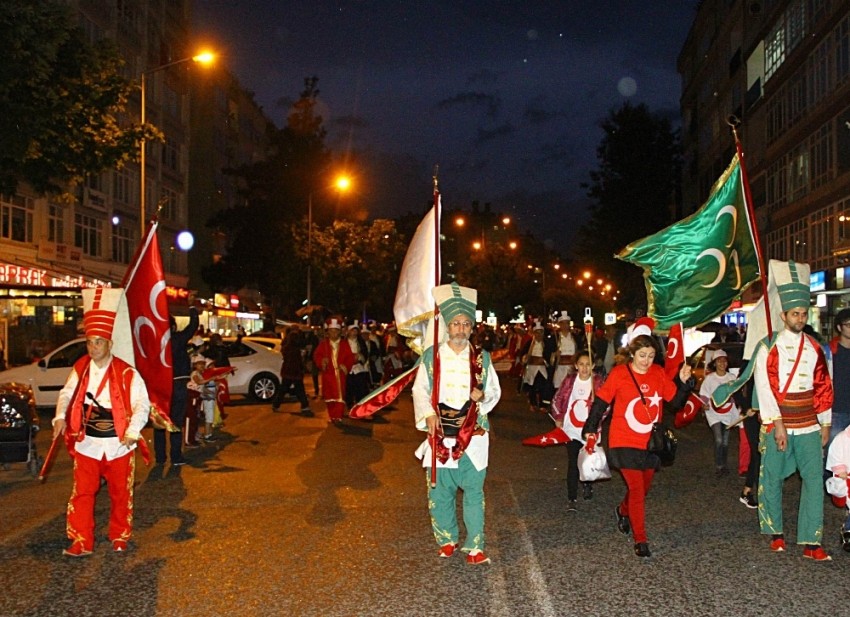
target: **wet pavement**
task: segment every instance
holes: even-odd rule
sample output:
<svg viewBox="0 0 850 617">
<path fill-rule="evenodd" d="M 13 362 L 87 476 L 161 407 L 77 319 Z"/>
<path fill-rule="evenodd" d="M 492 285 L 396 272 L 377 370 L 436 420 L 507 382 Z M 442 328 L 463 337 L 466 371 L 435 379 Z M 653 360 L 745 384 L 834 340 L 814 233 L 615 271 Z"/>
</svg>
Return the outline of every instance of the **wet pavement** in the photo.
<svg viewBox="0 0 850 617">
<path fill-rule="evenodd" d="M 519 440 L 552 428 L 547 416 L 530 413 L 511 380 L 502 377 L 504 398 L 492 417 L 491 461 L 487 481 L 487 551 L 494 562 L 484 566 L 468 566 L 461 555 L 439 560 L 430 528 L 425 497 L 425 475 L 412 453 L 422 437 L 413 427 L 409 392 L 373 422 L 345 421 L 342 427 L 328 426 L 322 403 L 311 399 L 317 417 L 301 418 L 294 403 L 273 414 L 269 405 L 239 403 L 231 407 L 219 441 L 188 452 L 187 467 L 145 466 L 138 460 L 135 531 L 127 554 L 113 554 L 105 537 L 108 500 L 104 490 L 98 500 L 99 539 L 93 556 L 81 560 L 63 557 L 65 507 L 71 486 L 71 459 L 62 451 L 49 480 L 40 486 L 19 463 L 0 473 L 0 616 L 35 616 L 201 616 L 212 615 L 421 616 L 459 613 L 472 616 L 636 615 L 840 615 L 846 605 L 843 582 L 850 573 L 850 554 L 841 551 L 837 531 L 844 514 L 826 501 L 826 545 L 835 561 L 817 564 L 802 558 L 802 548 L 793 544 L 799 481 L 790 478 L 785 493 L 787 553 L 773 555 L 758 532 L 756 512 L 737 502 L 742 482 L 735 474 L 715 478 L 710 432 L 702 419 L 679 433 L 679 460 L 657 475 L 647 502 L 647 525 L 653 556 L 647 560 L 635 557 L 630 540 L 617 532 L 613 512 L 624 491 L 620 478 L 597 484 L 592 501 L 579 500 L 577 513 L 566 513 L 566 448 L 524 448 Z M 47 453 L 47 430 L 38 435 L 39 454 Z M 732 437 L 730 461 L 737 456 L 737 432 Z"/>
</svg>

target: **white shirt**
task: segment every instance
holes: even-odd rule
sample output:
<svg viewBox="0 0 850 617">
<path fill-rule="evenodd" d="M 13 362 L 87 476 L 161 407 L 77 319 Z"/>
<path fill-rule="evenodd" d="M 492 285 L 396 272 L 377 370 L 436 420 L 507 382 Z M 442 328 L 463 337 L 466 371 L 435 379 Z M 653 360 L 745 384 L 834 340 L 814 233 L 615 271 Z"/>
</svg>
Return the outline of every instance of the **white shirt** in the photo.
<svg viewBox="0 0 850 617">
<path fill-rule="evenodd" d="M 591 398 L 593 390 L 592 385 L 592 376 L 586 380 L 582 380 L 578 377 L 575 379 L 563 420 L 562 430 L 572 439 L 584 443 L 583 432 L 584 425 L 588 417 L 591 404 Z"/>
<path fill-rule="evenodd" d="M 468 344 L 461 353 L 456 353 L 445 341 L 439 348 L 441 370 L 439 402 L 457 409 L 462 407 L 470 398 L 470 361 Z M 416 425 L 421 430 L 427 430 L 426 418 L 435 414 L 431 402 L 430 382 L 425 365 L 419 364 L 412 392 Z M 491 366 L 484 385 L 484 397 L 478 402 L 478 414 L 487 415 L 500 400 L 501 390 L 496 370 Z M 473 435 L 465 453 L 478 471 L 488 466 L 489 433 L 482 435 Z M 423 467 L 431 467 L 431 449 L 427 439 L 417 448 L 415 455 L 422 460 Z M 450 456 L 445 464 L 437 462 L 438 467 L 456 468 L 459 463 Z M 455 443 L 455 438 L 444 438 L 444 444 L 451 448 Z"/>
<path fill-rule="evenodd" d="M 792 377 L 791 372 L 797 357 L 802 334 L 792 332 L 785 328 L 777 336 L 775 345 L 778 355 L 778 385 L 780 392 L 784 391 L 790 376 L 793 380 L 787 392 L 803 392 L 813 389 L 813 380 L 818 354 L 807 337 L 799 363 Z M 754 382 L 758 397 L 759 409 L 762 424 L 772 424 L 776 418 L 782 418 L 778 403 L 771 389 L 767 373 L 767 365 L 768 349 L 761 345 L 755 359 Z M 818 414 L 817 419 L 821 426 L 831 423 L 831 409 Z M 803 434 L 820 430 L 818 425 L 799 429 L 788 429 L 788 434 Z"/>
<path fill-rule="evenodd" d="M 140 375 L 133 368 L 133 376 L 130 389 L 131 418 L 125 434 L 135 438 L 139 437 L 148 420 L 151 405 L 146 387 Z M 75 452 L 99 461 L 105 456 L 107 460 L 113 460 L 127 454 L 136 448 L 135 444 L 128 448 L 116 437 L 101 438 L 85 435 L 83 439 L 75 443 Z M 111 357 L 102 369 L 91 361 L 89 371 L 89 390 L 103 408 L 111 409 L 112 405 L 109 389 L 109 379 L 106 380 L 98 395 L 97 391 L 111 361 Z M 53 421 L 66 418 L 66 412 L 79 380 L 77 372 L 72 370 L 65 384 L 59 393 L 55 415 Z M 83 409 L 84 414 L 88 402 L 84 400 Z"/>
<path fill-rule="evenodd" d="M 708 425 L 711 426 L 719 422 L 723 423 L 725 426 L 729 426 L 737 420 L 740 414 L 737 406 L 732 397 L 719 409 L 715 409 L 711 403 L 710 398 L 716 389 L 721 385 L 735 380 L 737 378 L 733 374 L 727 371 L 725 375 L 721 377 L 716 372 L 712 372 L 706 375 L 700 389 L 699 395 L 702 400 L 707 402 L 705 409 L 705 415 Z"/>
</svg>

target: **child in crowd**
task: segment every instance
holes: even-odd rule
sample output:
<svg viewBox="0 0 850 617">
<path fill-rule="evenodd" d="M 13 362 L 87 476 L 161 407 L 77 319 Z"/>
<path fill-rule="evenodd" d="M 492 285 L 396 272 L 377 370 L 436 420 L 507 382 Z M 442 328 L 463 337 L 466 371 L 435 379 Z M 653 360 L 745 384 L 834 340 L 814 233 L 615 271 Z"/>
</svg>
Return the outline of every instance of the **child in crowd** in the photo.
<svg viewBox="0 0 850 617">
<path fill-rule="evenodd" d="M 727 370 L 729 364 L 726 352 L 722 350 L 716 350 L 707 368 L 711 372 L 706 374 L 699 393 L 700 398 L 706 403 L 705 416 L 708 424 L 712 431 L 715 444 L 715 468 L 717 476 L 728 474 L 727 459 L 729 432 L 728 427 L 738 419 L 739 413 L 736 403 L 731 397 L 726 404 L 718 408 L 714 406 L 710 399 L 716 388 L 722 384 L 735 380 L 735 376 Z"/>
<path fill-rule="evenodd" d="M 204 373 L 211 361 L 201 355 L 194 355 L 192 359 L 192 371 L 187 388 L 197 393 L 198 408 L 199 414 L 203 418 L 205 425 L 205 431 L 202 437 L 207 442 L 216 441 L 213 432 L 216 398 L 216 380 L 205 378 Z"/>
</svg>

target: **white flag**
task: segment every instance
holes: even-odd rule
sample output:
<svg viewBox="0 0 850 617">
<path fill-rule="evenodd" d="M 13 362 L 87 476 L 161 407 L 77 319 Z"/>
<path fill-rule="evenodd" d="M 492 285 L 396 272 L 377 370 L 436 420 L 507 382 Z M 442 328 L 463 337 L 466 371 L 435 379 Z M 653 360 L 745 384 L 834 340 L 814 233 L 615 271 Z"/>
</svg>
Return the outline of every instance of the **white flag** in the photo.
<svg viewBox="0 0 850 617">
<path fill-rule="evenodd" d="M 408 345 L 419 354 L 430 344 L 425 339 L 427 329 L 434 316 L 434 300 L 430 292 L 435 286 L 437 268 L 436 257 L 436 231 L 440 220 L 434 221 L 439 215 L 440 202 L 438 197 L 438 204 L 430 210 L 419 224 L 408 248 L 402 267 L 394 304 L 394 313 L 398 332 L 408 339 Z"/>
</svg>

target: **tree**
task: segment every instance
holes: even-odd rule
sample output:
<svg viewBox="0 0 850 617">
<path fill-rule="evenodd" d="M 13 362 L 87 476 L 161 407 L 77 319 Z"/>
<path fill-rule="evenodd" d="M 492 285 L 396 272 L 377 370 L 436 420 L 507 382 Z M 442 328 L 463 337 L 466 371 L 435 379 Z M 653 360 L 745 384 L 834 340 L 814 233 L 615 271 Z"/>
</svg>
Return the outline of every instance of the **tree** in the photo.
<svg viewBox="0 0 850 617">
<path fill-rule="evenodd" d="M 313 303 L 327 307 L 332 311 L 355 319 L 364 313 L 373 318 L 389 321 L 392 317 L 392 309 L 399 271 L 408 245 L 397 231 L 394 221 L 379 219 L 369 223 L 358 223 L 343 221 L 334 221 L 331 225 L 314 229 L 312 241 L 312 270 L 315 280 L 321 282 L 313 289 Z M 297 257 L 305 262 L 308 258 L 307 251 L 306 225 L 295 225 L 292 231 Z"/>
<path fill-rule="evenodd" d="M 671 208 L 678 194 L 679 172 L 681 165 L 678 135 L 673 132 L 669 120 L 652 112 L 643 104 L 636 106 L 626 103 L 601 123 L 605 135 L 596 151 L 600 169 L 591 172 L 588 194 L 595 202 L 591 207 L 591 217 L 579 235 L 578 255 L 596 271 L 608 273 L 618 284 L 622 293 L 620 303 L 637 307 L 646 307 L 646 299 L 641 270 L 618 260 L 613 257 L 629 243 L 659 230 L 671 222 Z"/>
<path fill-rule="evenodd" d="M 93 45 L 88 44 L 79 29 L 71 26 L 72 16 L 66 5 L 50 0 L 32 0 L 28 2 L 0 2 L 0 27 L 4 33 L 4 42 L 0 49 L 0 133 L 3 137 L 3 147 L 0 151 L 0 192 L 13 193 L 19 182 L 25 181 L 41 194 L 66 192 L 87 175 L 121 165 L 137 153 L 139 138 L 155 139 L 160 135 L 153 127 L 121 126 L 118 119 L 126 104 L 132 86 L 120 74 L 122 60 L 111 41 L 102 40 Z"/>
<path fill-rule="evenodd" d="M 306 260 L 295 260 L 293 224 L 304 219 L 312 200 L 314 221 L 326 222 L 333 214 L 327 191 L 323 191 L 324 173 L 329 167 L 332 153 L 324 145 L 325 133 L 322 117 L 316 114 L 318 91 L 316 77 L 305 78 L 305 87 L 288 117 L 287 127 L 280 129 L 269 125 L 269 147 L 266 159 L 227 172 L 240 179 L 245 204 L 234 204 L 218 213 L 207 224 L 217 229 L 227 238 L 227 252 L 219 262 L 204 269 L 202 277 L 215 290 L 235 290 L 245 286 L 255 287 L 263 293 L 278 313 L 292 313 L 304 296 L 306 285 Z"/>
</svg>

